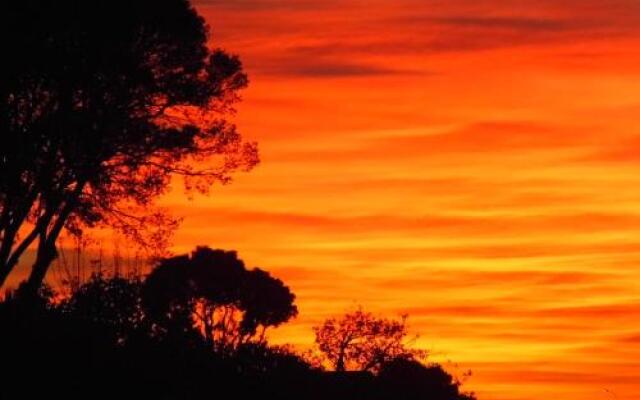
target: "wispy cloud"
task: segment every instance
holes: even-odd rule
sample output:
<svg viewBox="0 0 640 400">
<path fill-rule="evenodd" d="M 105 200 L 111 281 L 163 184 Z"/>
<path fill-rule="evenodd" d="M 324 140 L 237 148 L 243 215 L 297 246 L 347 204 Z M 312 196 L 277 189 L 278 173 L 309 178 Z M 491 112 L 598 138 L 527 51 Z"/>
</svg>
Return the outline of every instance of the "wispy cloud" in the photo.
<svg viewBox="0 0 640 400">
<path fill-rule="evenodd" d="M 264 161 L 260 168 L 211 196 L 186 205 L 173 194 L 168 196 L 177 213 L 187 218 L 175 241 L 181 252 L 196 243 L 237 249 L 249 263 L 271 269 L 293 287 L 300 301 L 301 317 L 275 339 L 310 344 L 310 325 L 357 302 L 386 314 L 409 310 L 424 345 L 435 350 L 435 360 L 452 359 L 475 371 L 468 388 L 478 391 L 481 398 L 520 400 L 555 398 L 578 400 L 605 398 L 602 387 L 612 388 L 622 399 L 632 399 L 640 391 L 637 342 L 638 294 L 640 255 L 640 141 L 636 131 L 640 88 L 637 49 L 640 44 L 640 3 L 636 0 L 327 0 L 196 0 L 213 29 L 212 43 L 240 54 L 253 82 L 236 118 L 240 129 L 261 144 Z"/>
<path fill-rule="evenodd" d="M 294 78 L 341 78 L 345 77 L 350 78 L 378 76 L 393 75 L 406 75 L 417 74 L 417 71 L 388 68 L 387 67 L 349 62 L 325 60 L 310 58 L 303 58 L 289 57 L 282 59 L 276 59 L 270 60 L 266 63 L 256 67 L 255 71 L 260 74 L 271 76 Z"/>
</svg>

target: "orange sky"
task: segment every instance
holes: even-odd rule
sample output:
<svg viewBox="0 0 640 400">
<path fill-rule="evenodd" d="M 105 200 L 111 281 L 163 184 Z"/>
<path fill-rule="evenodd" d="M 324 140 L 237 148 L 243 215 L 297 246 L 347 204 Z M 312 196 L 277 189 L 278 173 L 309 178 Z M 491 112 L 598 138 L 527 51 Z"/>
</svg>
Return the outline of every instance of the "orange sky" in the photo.
<svg viewBox="0 0 640 400">
<path fill-rule="evenodd" d="M 259 141 L 263 162 L 253 173 L 239 177 L 233 185 L 215 190 L 212 197 L 186 202 L 173 197 L 166 201 L 187 218 L 176 238 L 176 251 L 187 251 L 197 243 L 238 250 L 248 264 L 266 267 L 281 277 L 297 292 L 301 314 L 297 321 L 275 334 L 275 339 L 303 344 L 312 342 L 311 326 L 326 316 L 360 304 L 388 315 L 408 311 L 413 329 L 422 333 L 420 344 L 432 350 L 436 360 L 452 360 L 475 374 L 467 386 L 486 400 L 543 400 L 640 399 L 640 40 L 640 4 L 635 0 L 446 0 L 255 0 L 199 1 L 199 8 L 213 27 L 215 43 L 241 55 L 252 80 L 236 119 L 245 137 Z"/>
<path fill-rule="evenodd" d="M 640 399 L 640 71 L 640 1 L 631 0 L 202 0 L 195 2 L 214 29 L 213 42 L 241 55 L 252 82 L 235 120 L 246 137 L 259 142 L 263 163 L 250 174 L 239 176 L 233 185 L 215 189 L 212 196 L 187 201 L 177 192 L 163 201 L 186 219 L 174 240 L 176 252 L 189 251 L 197 244 L 237 250 L 250 266 L 259 265 L 285 280 L 298 296 L 300 318 L 272 335 L 275 340 L 305 345 L 312 343 L 311 327 L 325 317 L 359 305 L 388 315 L 409 312 L 413 330 L 421 333 L 420 345 L 432 350 L 434 361 L 452 360 L 475 374 L 466 386 L 484 400 L 559 400 Z"/>
</svg>

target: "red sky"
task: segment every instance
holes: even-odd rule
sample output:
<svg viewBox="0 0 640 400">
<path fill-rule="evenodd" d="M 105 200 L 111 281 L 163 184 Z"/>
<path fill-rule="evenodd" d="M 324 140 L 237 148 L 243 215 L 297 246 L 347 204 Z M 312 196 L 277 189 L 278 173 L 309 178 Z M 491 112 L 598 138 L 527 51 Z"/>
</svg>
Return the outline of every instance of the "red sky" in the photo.
<svg viewBox="0 0 640 400">
<path fill-rule="evenodd" d="M 306 345 L 313 341 L 311 327 L 325 317 L 359 305 L 390 316 L 408 311 L 413 330 L 421 333 L 419 344 L 431 350 L 435 361 L 451 360 L 475 374 L 466 386 L 484 400 L 561 400 L 640 399 L 640 3 L 636 0 L 224 0 L 201 0 L 195 3 L 213 28 L 213 43 L 241 55 L 252 82 L 235 119 L 246 138 L 260 142 L 262 165 L 230 185 L 190 202 L 176 194 L 165 199 L 185 220 L 175 239 L 175 251 L 188 251 L 198 244 L 237 250 L 248 263 L 266 268 L 285 280 L 298 296 L 301 317 L 273 335 L 274 340 Z"/>
</svg>

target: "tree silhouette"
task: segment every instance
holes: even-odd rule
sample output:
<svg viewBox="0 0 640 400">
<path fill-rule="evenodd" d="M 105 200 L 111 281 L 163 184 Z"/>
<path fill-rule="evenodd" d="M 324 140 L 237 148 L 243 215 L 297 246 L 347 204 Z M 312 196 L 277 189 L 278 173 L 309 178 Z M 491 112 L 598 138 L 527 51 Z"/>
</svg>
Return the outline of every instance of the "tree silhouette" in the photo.
<svg viewBox="0 0 640 400">
<path fill-rule="evenodd" d="M 143 297 L 145 308 L 156 325 L 157 334 L 173 334 L 171 330 L 188 331 L 195 326 L 201 331 L 206 341 L 218 351 L 232 350 L 250 341 L 263 342 L 266 329 L 286 322 L 297 314 L 297 309 L 294 304 L 295 296 L 283 282 L 260 269 L 247 270 L 242 260 L 238 258 L 236 253 L 204 247 L 199 247 L 190 255 L 179 256 L 164 260 L 146 279 Z"/>
<path fill-rule="evenodd" d="M 407 316 L 403 316 L 398 320 L 379 318 L 368 312 L 358 309 L 339 318 L 329 318 L 321 325 L 314 328 L 316 337 L 315 341 L 319 349 L 338 372 L 350 370 L 377 372 L 382 365 L 387 361 L 401 357 L 410 358 L 424 355 L 422 351 L 407 348 L 405 341 L 408 334 L 406 323 Z"/>
<path fill-rule="evenodd" d="M 0 287 L 30 245 L 37 244 L 36 257 L 28 282 L 32 291 L 40 285 L 56 253 L 56 240 L 64 230 L 77 235 L 86 227 L 107 226 L 120 230 L 139 244 L 160 247 L 177 222 L 152 206 L 154 198 L 165 191 L 173 175 L 183 175 L 186 190 L 206 191 L 213 182 L 228 182 L 233 171 L 250 169 L 258 162 L 255 144 L 244 142 L 226 118 L 247 82 L 238 58 L 208 47 L 208 27 L 187 0 L 91 0 L 11 0 L 0 3 L 0 46 L 3 51 L 3 73 L 0 79 Z"/>
</svg>

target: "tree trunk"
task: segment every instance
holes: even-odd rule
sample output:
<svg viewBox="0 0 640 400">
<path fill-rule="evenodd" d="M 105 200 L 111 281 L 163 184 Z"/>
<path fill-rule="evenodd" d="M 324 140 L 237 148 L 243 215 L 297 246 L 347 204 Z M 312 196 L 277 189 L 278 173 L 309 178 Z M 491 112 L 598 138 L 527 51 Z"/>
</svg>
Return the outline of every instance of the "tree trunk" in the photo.
<svg viewBox="0 0 640 400">
<path fill-rule="evenodd" d="M 55 241 L 51 243 L 48 239 L 38 250 L 37 256 L 32 268 L 31 273 L 26 283 L 26 290 L 32 294 L 36 294 L 41 287 L 47 272 L 50 265 L 55 259 L 57 256 L 57 252 L 55 248 Z"/>
<path fill-rule="evenodd" d="M 346 369 L 345 364 L 344 357 L 345 359 L 345 353 L 344 349 L 341 349 L 339 353 L 338 358 L 336 365 L 336 371 L 339 372 L 345 372 Z"/>
<path fill-rule="evenodd" d="M 42 227 L 49 223 L 50 217 L 46 215 L 38 223 L 36 227 L 25 237 L 13 251 L 13 252 L 8 259 L 4 260 L 2 265 L 0 265 L 0 288 L 2 288 L 8 277 L 18 263 L 22 255 L 35 240 L 42 231 Z"/>
<path fill-rule="evenodd" d="M 0 268 L 0 288 L 2 288 L 12 270 L 8 265 L 1 265 Z"/>
<path fill-rule="evenodd" d="M 80 196 L 87 181 L 79 181 L 73 191 L 66 200 L 58 214 L 57 218 L 48 232 L 46 230 L 40 232 L 40 240 L 36 260 L 32 267 L 32 270 L 27 282 L 27 289 L 35 294 L 40 289 L 50 265 L 57 258 L 56 242 L 66 223 L 69 217 L 76 207 Z"/>
</svg>

